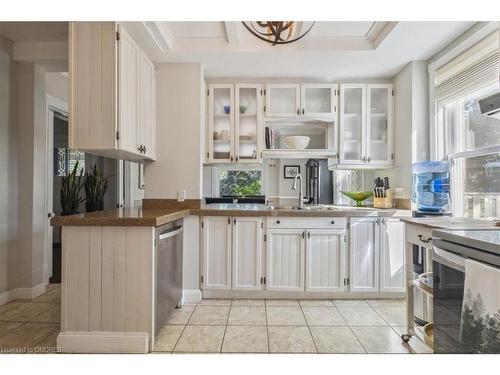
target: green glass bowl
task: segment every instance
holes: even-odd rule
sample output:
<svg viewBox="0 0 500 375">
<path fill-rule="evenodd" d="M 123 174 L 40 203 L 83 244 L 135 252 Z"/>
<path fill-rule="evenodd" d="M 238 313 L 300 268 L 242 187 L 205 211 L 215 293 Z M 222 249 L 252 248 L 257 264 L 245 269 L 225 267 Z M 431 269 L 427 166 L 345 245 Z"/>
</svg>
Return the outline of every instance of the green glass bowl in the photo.
<svg viewBox="0 0 500 375">
<path fill-rule="evenodd" d="M 354 191 L 341 191 L 341 193 L 350 198 L 356 202 L 356 207 L 364 207 L 363 201 L 373 196 L 373 191 L 358 191 L 360 192 Z"/>
</svg>

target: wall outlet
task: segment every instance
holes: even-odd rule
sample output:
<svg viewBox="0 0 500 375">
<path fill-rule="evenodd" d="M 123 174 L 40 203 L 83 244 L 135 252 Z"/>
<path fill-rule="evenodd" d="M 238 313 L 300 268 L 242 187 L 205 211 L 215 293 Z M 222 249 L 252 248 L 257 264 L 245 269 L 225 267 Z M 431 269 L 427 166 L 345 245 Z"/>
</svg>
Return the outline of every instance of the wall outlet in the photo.
<svg viewBox="0 0 500 375">
<path fill-rule="evenodd" d="M 186 198 L 186 191 L 184 190 L 178 190 L 177 196 L 178 194 L 177 200 L 180 202 L 184 202 Z"/>
</svg>

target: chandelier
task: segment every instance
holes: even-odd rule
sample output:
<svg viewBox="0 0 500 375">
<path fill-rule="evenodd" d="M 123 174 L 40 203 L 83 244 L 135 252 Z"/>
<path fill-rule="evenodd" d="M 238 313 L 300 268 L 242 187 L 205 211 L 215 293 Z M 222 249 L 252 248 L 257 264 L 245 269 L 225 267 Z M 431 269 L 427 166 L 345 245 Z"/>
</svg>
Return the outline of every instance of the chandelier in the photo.
<svg viewBox="0 0 500 375">
<path fill-rule="evenodd" d="M 269 43 L 273 46 L 283 44 L 288 44 L 299 40 L 305 36 L 310 31 L 314 24 L 313 21 L 306 30 L 302 30 L 303 22 L 289 21 L 254 21 L 248 22 L 242 21 L 243 24 L 250 33 L 259 39 Z"/>
</svg>

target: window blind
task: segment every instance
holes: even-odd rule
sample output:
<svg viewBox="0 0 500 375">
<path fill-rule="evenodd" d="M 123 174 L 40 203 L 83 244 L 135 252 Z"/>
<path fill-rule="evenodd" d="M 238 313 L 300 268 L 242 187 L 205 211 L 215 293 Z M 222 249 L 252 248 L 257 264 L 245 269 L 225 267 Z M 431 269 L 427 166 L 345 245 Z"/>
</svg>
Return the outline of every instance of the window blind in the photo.
<svg viewBox="0 0 500 375">
<path fill-rule="evenodd" d="M 438 103 L 443 104 L 464 96 L 471 92 L 479 89 L 493 82 L 498 82 L 500 71 L 500 60 L 498 31 L 490 35 L 436 71 L 435 84 L 435 98 Z"/>
</svg>

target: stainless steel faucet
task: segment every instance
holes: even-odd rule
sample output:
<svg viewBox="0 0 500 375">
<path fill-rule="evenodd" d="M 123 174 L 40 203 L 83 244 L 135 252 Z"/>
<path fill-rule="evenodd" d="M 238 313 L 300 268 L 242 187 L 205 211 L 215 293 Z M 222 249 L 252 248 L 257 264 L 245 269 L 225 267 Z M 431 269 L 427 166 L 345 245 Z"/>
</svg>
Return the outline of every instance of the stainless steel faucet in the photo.
<svg viewBox="0 0 500 375">
<path fill-rule="evenodd" d="M 292 186 L 292 190 L 296 190 L 297 188 L 297 181 L 300 180 L 299 191 L 299 200 L 298 207 L 299 209 L 303 209 L 304 207 L 304 203 L 302 185 L 302 176 L 299 174 L 298 174 L 294 177 L 294 181 Z"/>
</svg>

